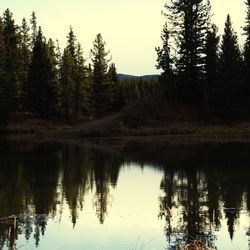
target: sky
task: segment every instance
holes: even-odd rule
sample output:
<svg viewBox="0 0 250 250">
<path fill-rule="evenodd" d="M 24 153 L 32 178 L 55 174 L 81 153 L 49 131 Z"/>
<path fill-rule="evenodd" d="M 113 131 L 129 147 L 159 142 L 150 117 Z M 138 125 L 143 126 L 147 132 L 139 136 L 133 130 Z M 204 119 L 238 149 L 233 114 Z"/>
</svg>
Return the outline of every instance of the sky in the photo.
<svg viewBox="0 0 250 250">
<path fill-rule="evenodd" d="M 160 13 L 164 8 L 164 4 L 170 0 L 1 0 L 0 5 L 1 14 L 7 7 L 13 12 L 16 23 L 20 24 L 23 17 L 29 20 L 31 15 L 32 11 L 36 12 L 38 24 L 42 26 L 44 34 L 47 38 L 58 39 L 62 47 L 65 46 L 66 38 L 70 25 L 72 26 L 76 36 L 83 48 L 85 58 L 89 60 L 89 53 L 97 33 L 101 33 L 106 43 L 106 47 L 112 57 L 112 60 L 116 65 L 118 72 L 123 73 L 136 75 L 155 74 L 160 73 L 155 69 L 156 59 L 155 47 L 161 45 L 160 35 L 165 19 Z M 246 14 L 245 0 L 211 0 L 213 16 L 213 20 L 219 28 L 219 32 L 222 33 L 227 13 L 230 13 L 233 22 L 234 28 L 238 33 L 240 43 L 243 44 L 244 40 L 241 36 Z"/>
</svg>

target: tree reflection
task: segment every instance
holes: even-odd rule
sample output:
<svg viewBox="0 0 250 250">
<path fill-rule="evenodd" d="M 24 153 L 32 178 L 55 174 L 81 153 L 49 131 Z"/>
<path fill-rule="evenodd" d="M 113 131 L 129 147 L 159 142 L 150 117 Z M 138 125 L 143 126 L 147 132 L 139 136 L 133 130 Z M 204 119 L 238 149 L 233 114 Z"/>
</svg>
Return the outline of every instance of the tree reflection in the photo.
<svg viewBox="0 0 250 250">
<path fill-rule="evenodd" d="M 248 147 L 241 146 L 233 147 L 233 145 L 188 147 L 183 146 L 171 147 L 162 145 L 134 146 L 112 149 L 91 148 L 81 145 L 62 143 L 13 143 L 1 141 L 0 146 L 0 218 L 8 218 L 12 215 L 17 215 L 17 222 L 15 226 L 12 219 L 0 220 L 0 249 L 8 244 L 8 249 L 14 249 L 16 241 L 21 234 L 28 240 L 33 236 L 38 247 L 40 239 L 45 232 L 49 220 L 54 218 L 61 213 L 65 203 L 69 206 L 73 228 L 77 222 L 80 211 L 84 209 L 85 199 L 90 192 L 94 194 L 93 203 L 97 218 L 101 224 L 105 223 L 110 208 L 113 202 L 112 189 L 116 187 L 121 167 L 126 163 L 134 162 L 143 168 L 145 164 L 162 171 L 163 177 L 160 186 L 162 194 L 159 198 L 160 209 L 158 218 L 166 220 L 165 232 L 169 247 L 176 247 L 179 241 L 185 244 L 199 238 L 204 243 L 206 238 L 213 246 L 215 242 L 215 231 L 220 230 L 222 223 L 222 214 L 226 217 L 229 235 L 233 239 L 235 231 L 235 226 L 241 214 L 244 195 L 247 207 L 250 212 L 250 189 L 248 168 L 250 163 Z"/>
<path fill-rule="evenodd" d="M 107 205 L 112 203 L 112 198 L 110 195 L 110 184 L 114 187 L 116 186 L 118 178 L 120 166 L 121 166 L 121 162 L 113 155 L 108 155 L 105 152 L 95 151 L 93 155 L 93 173 L 96 191 L 94 203 L 96 210 L 96 214 L 101 224 L 103 224 L 107 213 Z"/>
<path fill-rule="evenodd" d="M 19 234 L 24 234 L 27 240 L 32 236 L 35 240 L 36 245 L 39 245 L 40 238 L 45 232 L 48 219 L 53 219 L 62 207 L 65 200 L 68 205 L 71 212 L 71 218 L 73 226 L 77 223 L 78 215 L 80 211 L 84 208 L 84 198 L 87 193 L 95 190 L 94 206 L 100 223 L 104 223 L 112 197 L 110 194 L 110 188 L 116 186 L 121 164 L 121 160 L 116 156 L 97 150 L 70 144 L 45 143 L 29 145 L 12 144 L 3 141 L 0 146 L 0 197 L 2 202 L 0 204 L 0 218 L 7 218 L 11 215 L 18 215 L 16 229 L 13 228 L 13 224 L 10 220 L 0 222 L 0 248 L 2 248 L 7 241 L 11 250 L 14 246 Z"/>
<path fill-rule="evenodd" d="M 160 198 L 160 215 L 164 217 L 166 221 L 165 231 L 170 247 L 177 246 L 179 241 L 184 245 L 191 242 L 195 239 L 201 240 L 202 242 L 209 241 L 210 245 L 214 246 L 215 235 L 214 231 L 219 230 L 221 226 L 222 214 L 224 214 L 227 221 L 228 230 L 230 238 L 233 239 L 235 230 L 235 226 L 239 219 L 243 205 L 243 197 L 245 193 L 249 194 L 249 172 L 246 167 L 250 162 L 249 156 L 246 152 L 247 148 L 241 148 L 240 157 L 235 150 L 234 154 L 228 155 L 231 150 L 230 144 L 229 149 L 225 149 L 225 146 L 222 147 L 219 154 L 213 151 L 213 148 L 200 153 L 195 159 L 191 154 L 189 160 L 185 151 L 182 158 L 178 157 L 178 164 L 182 165 L 182 159 L 186 164 L 186 168 L 179 168 L 168 166 L 164 167 L 164 175 L 160 187 L 164 194 Z M 166 212 L 169 208 L 174 216 L 170 216 Z M 249 209 L 249 195 L 246 203 Z M 237 155 L 237 162 L 233 157 Z M 191 166 L 192 161 L 195 165 Z"/>
</svg>

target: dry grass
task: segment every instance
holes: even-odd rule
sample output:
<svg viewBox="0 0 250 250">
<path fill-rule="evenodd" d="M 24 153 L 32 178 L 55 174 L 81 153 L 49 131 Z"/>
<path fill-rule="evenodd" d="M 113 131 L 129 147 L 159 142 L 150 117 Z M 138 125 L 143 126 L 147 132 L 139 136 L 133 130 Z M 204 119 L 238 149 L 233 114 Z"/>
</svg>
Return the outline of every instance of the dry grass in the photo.
<svg viewBox="0 0 250 250">
<path fill-rule="evenodd" d="M 149 126 L 144 126 L 136 128 L 126 126 L 118 120 L 111 120 L 108 122 L 102 123 L 99 121 L 96 125 L 93 121 L 90 126 L 84 125 L 73 130 L 81 137 L 93 138 L 94 137 L 114 137 L 143 136 L 161 136 L 165 135 L 170 136 L 174 135 L 195 136 L 200 137 L 204 136 L 216 138 L 223 136 L 227 136 L 231 138 L 242 137 L 250 139 L 250 123 L 241 123 L 233 125 L 224 125 L 210 124 L 200 123 L 200 124 L 189 122 L 180 123 L 180 122 L 169 123 L 164 126 L 162 125 L 153 127 Z"/>
<path fill-rule="evenodd" d="M 197 240 L 193 240 L 193 241 L 189 243 L 184 246 L 180 243 L 178 245 L 178 249 L 181 250 L 214 250 L 214 249 L 210 247 L 207 240 L 206 240 L 204 244 L 201 241 Z"/>
<path fill-rule="evenodd" d="M 67 139 L 115 137 L 125 138 L 126 137 L 164 137 L 164 136 L 197 138 L 201 139 L 216 141 L 223 137 L 230 140 L 237 140 L 250 141 L 250 122 L 230 124 L 220 121 L 214 121 L 206 122 L 202 119 L 201 111 L 196 107 L 184 105 L 177 103 L 163 101 L 161 100 L 154 99 L 147 101 L 142 101 L 127 108 L 117 114 L 110 115 L 103 118 L 84 122 L 80 125 L 71 126 L 67 125 L 61 121 L 54 120 L 42 120 L 30 114 L 14 114 L 10 123 L 5 126 L 0 127 L 0 134 L 14 137 L 19 136 L 36 135 L 34 136 L 53 138 L 53 137 Z"/>
<path fill-rule="evenodd" d="M 68 125 L 59 121 L 53 120 L 46 120 L 40 119 L 30 114 L 17 113 L 12 115 L 10 120 L 8 124 L 2 125 L 0 127 L 0 134 L 5 136 L 36 135 L 42 135 L 59 131 L 61 131 L 69 127 Z"/>
</svg>

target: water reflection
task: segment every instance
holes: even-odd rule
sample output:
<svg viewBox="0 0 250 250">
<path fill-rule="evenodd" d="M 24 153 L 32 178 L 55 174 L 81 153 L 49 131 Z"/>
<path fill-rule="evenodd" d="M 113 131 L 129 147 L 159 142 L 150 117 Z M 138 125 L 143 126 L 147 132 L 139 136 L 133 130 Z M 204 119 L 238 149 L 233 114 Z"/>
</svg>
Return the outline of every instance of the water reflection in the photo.
<svg viewBox="0 0 250 250">
<path fill-rule="evenodd" d="M 157 171 L 162 175 L 162 179 L 158 186 L 160 192 L 156 206 L 159 207 L 158 219 L 166 222 L 164 232 L 167 242 L 163 249 L 175 249 L 179 243 L 185 244 L 199 238 L 204 244 L 207 240 L 212 247 L 224 244 L 218 240 L 223 229 L 223 223 L 226 223 L 228 234 L 233 241 L 235 237 L 236 228 L 242 223 L 241 214 L 250 212 L 250 164 L 249 145 L 231 144 L 224 145 L 182 146 L 149 145 L 145 146 L 135 145 L 113 148 L 91 148 L 80 145 L 57 143 L 30 143 L 2 141 L 0 147 L 0 217 L 4 218 L 0 222 L 0 248 L 14 249 L 19 238 L 24 235 L 27 241 L 34 239 L 37 247 L 40 243 L 41 236 L 45 234 L 48 226 L 48 221 L 61 220 L 63 215 L 63 210 L 66 203 L 70 211 L 70 218 L 73 228 L 77 225 L 81 212 L 85 210 L 85 201 L 91 195 L 92 206 L 100 224 L 104 224 L 117 197 L 111 193 L 111 189 L 116 191 L 120 173 L 126 166 L 137 165 L 143 170 L 145 166 Z M 16 225 L 10 216 L 17 215 Z M 249 214 L 247 214 L 247 221 L 243 223 L 249 225 Z M 138 174 L 138 182 L 140 186 L 140 178 Z M 243 235 L 247 232 L 247 227 Z"/>
</svg>

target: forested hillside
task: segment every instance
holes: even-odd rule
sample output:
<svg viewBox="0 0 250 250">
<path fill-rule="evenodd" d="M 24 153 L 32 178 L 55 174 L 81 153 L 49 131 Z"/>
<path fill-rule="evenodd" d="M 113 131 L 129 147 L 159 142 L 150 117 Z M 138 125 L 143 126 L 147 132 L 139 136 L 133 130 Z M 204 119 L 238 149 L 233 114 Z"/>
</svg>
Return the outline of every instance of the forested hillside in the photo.
<svg viewBox="0 0 250 250">
<path fill-rule="evenodd" d="M 165 11 L 166 21 L 161 36 L 163 43 L 162 47 L 155 48 L 158 56 L 157 63 L 157 68 L 162 70 L 160 81 L 166 98 L 173 98 L 185 103 L 203 107 L 203 115 L 206 117 L 220 117 L 228 120 L 237 119 L 250 119 L 250 62 L 250 1 L 246 1 L 247 13 L 246 21 L 244 28 L 245 43 L 242 51 L 240 48 L 237 35 L 233 28 L 233 25 L 229 13 L 225 22 L 224 32 L 221 38 L 218 34 L 217 26 L 211 22 L 211 8 L 210 1 L 201 0 L 195 1 L 174 0 L 165 5 Z"/>
<path fill-rule="evenodd" d="M 250 0 L 246 2 L 247 17 L 244 26 L 245 46 L 239 46 L 237 35 L 233 28 L 233 24 L 229 14 L 225 22 L 224 33 L 220 38 L 216 24 L 212 23 L 210 1 L 200 0 L 174 0 L 165 6 L 163 13 L 166 19 L 161 36 L 163 44 L 156 48 L 157 58 L 156 66 L 161 72 L 159 77 L 144 77 L 140 78 L 126 77 L 119 77 L 115 64 L 111 59 L 111 53 L 105 49 L 105 41 L 99 32 L 93 42 L 93 47 L 90 52 L 90 61 L 86 60 L 88 54 L 77 40 L 72 27 L 65 33 L 66 41 L 66 48 L 60 48 L 59 42 L 45 37 L 41 28 L 37 22 L 36 14 L 33 12 L 29 21 L 24 18 L 21 24 L 17 25 L 10 10 L 5 10 L 0 20 L 0 121 L 5 124 L 13 113 L 24 113 L 35 114 L 42 118 L 57 117 L 67 122 L 78 121 L 84 119 L 102 117 L 120 110 L 139 100 L 149 100 L 156 97 L 175 103 L 192 106 L 201 110 L 202 119 L 249 120 L 250 114 Z"/>
</svg>

